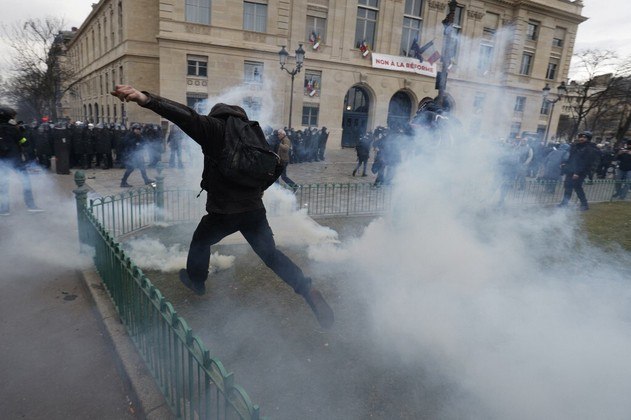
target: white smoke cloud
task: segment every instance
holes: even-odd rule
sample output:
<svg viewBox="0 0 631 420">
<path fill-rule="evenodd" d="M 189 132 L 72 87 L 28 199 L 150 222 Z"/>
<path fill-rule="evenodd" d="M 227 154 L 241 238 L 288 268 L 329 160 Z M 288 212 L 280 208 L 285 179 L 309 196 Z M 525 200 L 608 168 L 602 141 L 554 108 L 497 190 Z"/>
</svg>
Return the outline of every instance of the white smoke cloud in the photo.
<svg viewBox="0 0 631 420">
<path fill-rule="evenodd" d="M 186 266 L 187 250 L 183 248 L 180 244 L 175 244 L 170 246 L 166 246 L 158 239 L 146 237 L 141 237 L 130 241 L 126 244 L 129 248 L 129 256 L 141 269 L 168 272 L 173 272 L 178 271 Z M 235 258 L 234 256 L 225 256 L 215 252 L 210 256 L 210 274 L 219 271 L 225 270 L 233 266 Z"/>
<path fill-rule="evenodd" d="M 623 391 L 631 388 L 631 363 L 625 353 L 631 348 L 629 275 L 631 258 L 623 252 L 605 253 L 584 239 L 574 213 L 540 208 L 519 208 L 501 211 L 495 210 L 495 176 L 493 171 L 498 145 L 494 142 L 469 139 L 442 153 L 404 154 L 410 157 L 399 165 L 395 179 L 392 212 L 368 226 L 360 238 L 342 245 L 322 245 L 310 251 L 310 257 L 322 262 L 337 263 L 343 271 L 357 274 L 349 280 L 348 290 L 362 290 L 369 302 L 375 343 L 381 343 L 385 352 L 395 351 L 407 363 L 426 366 L 436 377 L 454 384 L 456 391 L 464 395 L 461 406 L 454 402 L 443 414 L 447 418 L 500 418 L 523 419 L 625 418 L 631 410 L 631 403 Z"/>
</svg>

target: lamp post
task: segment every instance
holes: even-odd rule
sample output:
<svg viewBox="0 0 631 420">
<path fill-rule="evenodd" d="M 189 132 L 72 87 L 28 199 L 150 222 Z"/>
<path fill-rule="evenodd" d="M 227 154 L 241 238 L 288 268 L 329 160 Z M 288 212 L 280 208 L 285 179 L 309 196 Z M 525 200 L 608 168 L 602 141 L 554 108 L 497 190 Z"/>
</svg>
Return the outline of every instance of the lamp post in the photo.
<svg viewBox="0 0 631 420">
<path fill-rule="evenodd" d="M 453 51 L 453 44 L 454 40 L 453 33 L 453 26 L 456 8 L 458 4 L 456 0 L 450 0 L 448 4 L 449 10 L 447 15 L 442 22 L 444 29 L 443 33 L 444 35 L 441 59 L 441 71 L 437 74 L 436 87 L 438 94 L 437 101 L 439 106 L 445 108 L 446 85 L 448 72 L 452 57 Z"/>
<path fill-rule="evenodd" d="M 285 70 L 291 77 L 291 89 L 290 96 L 289 113 L 289 117 L 288 128 L 291 129 L 292 119 L 293 100 L 294 88 L 294 83 L 295 75 L 299 73 L 301 69 L 304 62 L 305 50 L 302 48 L 303 44 L 299 42 L 299 47 L 295 51 L 295 59 L 296 65 L 294 69 L 290 70 L 285 67 L 289 54 L 286 50 L 284 45 L 279 52 L 279 58 L 280 66 L 281 70 Z"/>
<path fill-rule="evenodd" d="M 551 89 L 547 82 L 545 86 L 542 90 L 542 94 L 544 101 L 551 104 L 551 106 L 548 117 L 548 122 L 546 128 L 544 140 L 546 145 L 548 142 L 548 138 L 551 122 L 555 104 L 565 96 L 566 96 L 568 92 L 564 81 L 557 87 L 556 99 L 550 99 L 549 96 Z"/>
</svg>

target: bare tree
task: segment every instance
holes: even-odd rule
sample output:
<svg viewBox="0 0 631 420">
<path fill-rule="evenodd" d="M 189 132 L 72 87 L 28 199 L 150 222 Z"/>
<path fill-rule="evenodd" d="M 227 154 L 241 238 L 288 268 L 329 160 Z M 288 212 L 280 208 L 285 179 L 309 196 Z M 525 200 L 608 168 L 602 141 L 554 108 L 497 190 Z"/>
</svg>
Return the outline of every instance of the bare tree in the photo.
<svg viewBox="0 0 631 420">
<path fill-rule="evenodd" d="M 2 87 L 2 94 L 20 109 L 21 114 L 31 118 L 39 119 L 46 114 L 53 120 L 57 120 L 57 103 L 62 96 L 64 87 L 72 76 L 69 67 L 62 65 L 66 37 L 62 29 L 64 24 L 62 19 L 49 17 L 43 20 L 39 19 L 30 19 L 23 22 L 17 22 L 9 26 L 3 26 L 2 30 L 13 53 L 9 59 L 11 71 Z"/>
<path fill-rule="evenodd" d="M 575 56 L 578 60 L 577 67 L 584 80 L 580 82 L 572 81 L 568 86 L 570 106 L 570 112 L 569 125 L 567 131 L 569 138 L 573 138 L 580 129 L 589 129 L 593 131 L 603 131 L 613 115 L 620 107 L 624 108 L 624 102 L 629 100 L 628 94 L 629 90 L 627 86 L 623 81 L 631 74 L 629 60 L 620 61 L 616 53 L 610 50 L 587 50 L 578 52 Z"/>
</svg>

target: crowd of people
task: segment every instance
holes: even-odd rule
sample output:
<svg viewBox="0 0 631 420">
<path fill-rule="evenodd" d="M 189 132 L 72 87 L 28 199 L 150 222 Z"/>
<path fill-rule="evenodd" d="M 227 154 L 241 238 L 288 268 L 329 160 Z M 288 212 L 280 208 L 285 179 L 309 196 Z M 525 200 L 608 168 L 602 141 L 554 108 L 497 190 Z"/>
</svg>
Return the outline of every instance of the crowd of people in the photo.
<svg viewBox="0 0 631 420">
<path fill-rule="evenodd" d="M 120 187 L 129 187 L 128 178 L 133 171 L 138 169 L 146 185 L 154 182 L 146 173 L 146 168 L 154 168 L 169 149 L 169 167 L 183 169 L 188 136 L 176 125 L 170 124 L 165 134 L 161 125 L 134 123 L 128 128 L 125 124 L 55 123 L 44 122 L 38 125 L 17 123 L 17 127 L 28 142 L 22 146 L 25 166 L 36 164 L 49 169 L 60 139 L 68 139 L 69 167 L 78 169 L 101 168 L 126 168 Z M 394 170 L 409 147 L 417 147 L 418 142 L 410 142 L 411 135 L 435 132 L 448 117 L 431 101 L 425 101 L 410 125 L 380 126 L 360 137 L 356 146 L 357 164 L 350 175 L 366 177 L 371 173 L 375 175 L 374 186 L 391 184 Z M 553 193 L 564 178 L 573 145 L 565 143 L 547 143 L 534 136 L 525 136 L 502 142 L 503 151 L 497 164 L 502 181 L 500 204 L 511 188 L 524 189 L 527 178 L 534 178 L 544 181 L 546 191 Z M 311 127 L 300 130 L 289 128 L 274 129 L 269 126 L 263 129 L 268 143 L 280 157 L 284 167 L 280 180 L 295 190 L 298 186 L 287 173 L 288 164 L 324 161 L 329 132 L 326 127 L 319 128 Z M 612 178 L 619 180 L 613 198 L 625 199 L 629 188 L 631 146 L 626 138 L 618 143 L 597 139 L 592 143 L 592 134 L 586 131 L 590 153 L 589 166 L 579 184 L 597 179 Z M 582 189 L 571 186 L 565 176 L 565 188 L 575 190 L 581 201 L 583 196 Z M 369 165 L 371 154 L 375 158 Z"/>
<path fill-rule="evenodd" d="M 579 199 L 581 210 L 588 210 L 589 206 L 582 187 L 584 183 L 590 183 L 597 179 L 616 179 L 615 192 L 611 199 L 625 199 L 629 187 L 631 164 L 631 140 L 625 138 L 617 143 L 595 139 L 590 131 L 584 131 L 579 133 L 572 143 L 546 143 L 536 138 L 530 137 L 518 138 L 504 144 L 505 149 L 501 157 L 499 165 L 502 181 L 500 205 L 510 188 L 523 189 L 527 177 L 543 181 L 547 192 L 554 193 L 558 185 L 563 185 L 564 195 L 559 207 L 567 206 L 574 191 Z"/>
<path fill-rule="evenodd" d="M 121 168 L 125 166 L 125 161 L 130 145 L 126 140 L 131 132 L 125 124 L 85 123 L 78 121 L 74 123 L 59 122 L 54 124 L 45 122 L 40 124 L 35 123 L 22 125 L 25 135 L 29 139 L 30 147 L 24 151 L 27 160 L 35 162 L 44 168 L 50 168 L 52 157 L 62 153 L 59 139 L 67 139 L 68 143 L 63 146 L 69 156 L 69 164 L 70 168 L 87 169 L 94 168 L 109 169 L 115 167 Z M 161 158 L 163 151 L 163 137 L 162 128 L 156 124 L 136 124 L 141 127 L 143 142 L 143 148 L 147 156 L 149 167 L 154 167 Z"/>
<path fill-rule="evenodd" d="M 280 143 L 279 132 L 282 131 L 287 137 L 291 145 L 289 156 L 289 163 L 317 162 L 325 160 L 325 152 L 329 134 L 329 130 L 325 127 L 319 128 L 311 127 L 300 130 L 285 127 L 281 129 L 274 129 L 268 126 L 264 130 L 265 136 L 273 151 L 277 151 Z"/>
</svg>

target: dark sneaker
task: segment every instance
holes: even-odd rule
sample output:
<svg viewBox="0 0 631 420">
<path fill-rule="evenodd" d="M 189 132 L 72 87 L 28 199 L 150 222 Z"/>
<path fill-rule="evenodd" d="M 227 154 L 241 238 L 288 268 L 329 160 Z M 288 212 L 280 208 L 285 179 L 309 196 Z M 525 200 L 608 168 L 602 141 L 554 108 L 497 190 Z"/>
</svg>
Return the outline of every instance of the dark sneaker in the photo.
<svg viewBox="0 0 631 420">
<path fill-rule="evenodd" d="M 32 213 L 39 213 L 44 212 L 44 210 L 36 207 L 29 207 L 27 210 L 27 212 Z"/>
<path fill-rule="evenodd" d="M 130 188 L 133 186 L 131 185 L 126 182 L 121 182 L 120 187 L 126 188 Z"/>
<path fill-rule="evenodd" d="M 147 185 L 155 183 L 155 180 L 150 179 L 146 179 L 148 180 L 145 180 L 145 185 Z"/>
<path fill-rule="evenodd" d="M 8 211 L 0 211 L 0 216 L 10 216 L 11 213 Z"/>
<path fill-rule="evenodd" d="M 181 269 L 179 273 L 179 277 L 182 284 L 192 291 L 197 295 L 204 295 L 206 290 L 204 282 L 195 282 L 191 280 L 187 273 L 186 269 Z"/>
<path fill-rule="evenodd" d="M 334 322 L 334 314 L 331 308 L 325 300 L 321 293 L 316 289 L 312 287 L 309 291 L 305 296 L 305 300 L 309 305 L 314 313 L 318 321 L 322 328 L 327 329 L 331 328 Z"/>
<path fill-rule="evenodd" d="M 587 205 L 581 205 L 580 208 L 581 211 L 585 211 L 589 210 L 589 206 Z"/>
<path fill-rule="evenodd" d="M 568 204 L 563 202 L 560 203 L 556 205 L 558 206 L 556 207 L 560 208 L 564 208 L 568 206 Z"/>
</svg>

